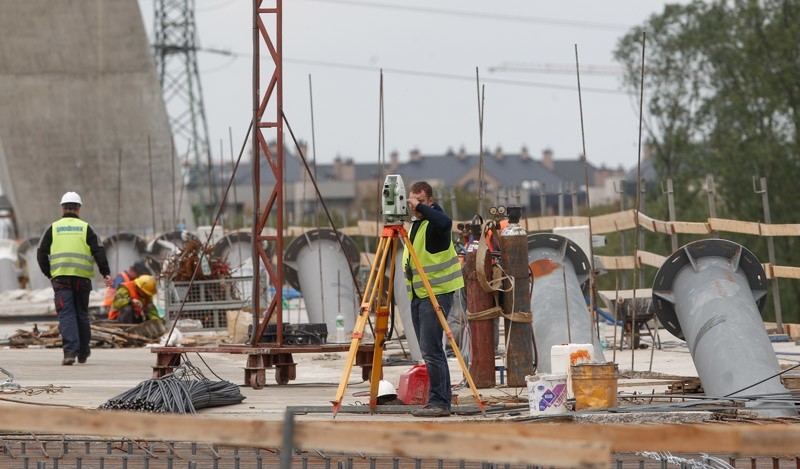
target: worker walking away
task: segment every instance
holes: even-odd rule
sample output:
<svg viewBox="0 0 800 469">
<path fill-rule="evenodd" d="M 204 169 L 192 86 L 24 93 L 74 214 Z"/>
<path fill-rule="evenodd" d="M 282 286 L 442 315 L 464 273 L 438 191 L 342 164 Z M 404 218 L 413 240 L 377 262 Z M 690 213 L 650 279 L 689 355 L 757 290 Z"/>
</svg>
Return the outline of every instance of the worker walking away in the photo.
<svg viewBox="0 0 800 469">
<path fill-rule="evenodd" d="M 147 320 L 155 319 L 160 320 L 158 311 L 153 301 L 153 297 L 157 292 L 156 280 L 151 275 L 141 275 L 135 279 L 121 284 L 117 290 L 113 300 L 112 306 L 109 312 L 108 319 L 127 324 L 141 323 Z"/>
<path fill-rule="evenodd" d="M 107 287 L 103 305 L 105 314 L 110 311 L 117 290 L 122 283 L 129 282 L 143 275 L 151 273 L 147 266 L 143 261 L 137 261 L 126 270 L 119 273 L 112 281 L 112 287 Z"/>
<path fill-rule="evenodd" d="M 51 280 L 62 342 L 63 356 L 62 365 L 73 365 L 76 359 L 80 363 L 85 363 L 90 354 L 90 344 L 91 332 L 88 307 L 95 262 L 107 286 L 111 286 L 110 271 L 104 247 L 88 223 L 79 218 L 80 209 L 82 204 L 80 196 L 75 192 L 66 192 L 61 198 L 62 217 L 47 228 L 42 236 L 37 253 L 37 260 L 43 274 Z"/>
<path fill-rule="evenodd" d="M 465 287 L 461 269 L 451 236 L 452 221 L 438 204 L 433 203 L 432 187 L 426 182 L 417 182 L 411 186 L 408 201 L 413 216 L 409 239 L 445 317 L 447 317 L 453 304 L 453 292 Z M 406 273 L 406 282 L 411 300 L 412 321 L 426 367 L 430 383 L 428 402 L 425 407 L 411 412 L 415 417 L 445 417 L 451 414 L 451 392 L 450 373 L 442 341 L 444 331 L 421 277 L 410 257 L 410 249 L 405 249 L 402 263 Z"/>
</svg>

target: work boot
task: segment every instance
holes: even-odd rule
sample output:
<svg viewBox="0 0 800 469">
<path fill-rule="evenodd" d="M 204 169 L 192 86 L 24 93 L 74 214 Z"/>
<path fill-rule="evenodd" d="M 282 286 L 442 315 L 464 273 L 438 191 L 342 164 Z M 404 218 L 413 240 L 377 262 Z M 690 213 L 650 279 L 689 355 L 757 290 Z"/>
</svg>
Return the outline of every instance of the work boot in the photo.
<svg viewBox="0 0 800 469">
<path fill-rule="evenodd" d="M 77 360 L 79 364 L 85 364 L 88 358 L 91 354 L 91 351 L 89 351 L 86 356 L 79 355 L 77 359 Z"/>
<path fill-rule="evenodd" d="M 76 357 L 75 356 L 71 356 L 65 355 L 62 361 L 62 365 L 65 365 L 70 366 L 74 364 L 76 359 Z"/>
<path fill-rule="evenodd" d="M 448 417 L 451 413 L 449 409 L 448 409 L 427 405 L 421 409 L 418 409 L 411 412 L 413 416 L 418 417 Z"/>
</svg>

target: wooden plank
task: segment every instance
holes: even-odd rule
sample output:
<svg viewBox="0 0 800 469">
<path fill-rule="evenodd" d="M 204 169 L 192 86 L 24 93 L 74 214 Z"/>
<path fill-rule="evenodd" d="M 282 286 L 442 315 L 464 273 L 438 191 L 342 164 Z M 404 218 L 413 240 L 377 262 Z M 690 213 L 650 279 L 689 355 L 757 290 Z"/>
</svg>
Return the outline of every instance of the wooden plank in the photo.
<svg viewBox="0 0 800 469">
<path fill-rule="evenodd" d="M 634 269 L 636 268 L 634 256 L 596 256 L 607 270 L 619 270 Z"/>
<path fill-rule="evenodd" d="M 652 232 L 667 234 L 672 234 L 673 227 L 670 222 L 666 222 L 652 218 L 645 214 L 641 213 L 638 216 L 640 226 L 645 229 Z"/>
<path fill-rule="evenodd" d="M 610 446 L 608 442 L 576 438 L 571 441 L 553 438 L 557 433 L 535 438 L 503 432 L 491 435 L 482 434 L 479 426 L 472 426 L 469 432 L 458 431 L 455 427 L 436 424 L 416 423 L 407 428 L 396 427 L 391 423 L 360 422 L 349 425 L 333 422 L 297 421 L 295 425 L 294 445 L 300 448 L 339 451 L 353 451 L 412 457 L 453 458 L 469 460 L 590 468 L 610 467 Z M 40 432 L 169 441 L 199 441 L 234 446 L 269 448 L 282 447 L 282 422 L 252 420 L 212 418 L 163 414 L 151 414 L 75 409 L 43 408 L 30 408 L 2 405 L 0 411 L 3 416 L 0 429 L 8 431 Z M 452 448 L 458 448 L 457 456 L 452 453 Z"/>
<path fill-rule="evenodd" d="M 800 268 L 796 267 L 784 266 L 771 266 L 771 272 L 774 277 L 781 278 L 800 279 Z"/>
<path fill-rule="evenodd" d="M 773 224 L 769 225 L 765 224 L 761 224 L 761 236 L 800 236 L 800 224 Z"/>
<path fill-rule="evenodd" d="M 45 408 L 0 405 L 0 428 L 6 431 L 41 432 L 62 434 L 136 438 L 140 439 L 178 441 L 198 441 L 237 446 L 258 447 L 271 447 L 280 446 L 282 441 L 282 423 L 253 420 L 223 419 L 164 414 L 151 414 L 49 407 Z"/>
<path fill-rule="evenodd" d="M 674 222 L 670 222 L 672 226 L 675 233 L 688 234 L 706 234 L 710 233 L 710 231 L 707 223 L 701 222 L 688 222 L 676 221 Z"/>
<path fill-rule="evenodd" d="M 609 452 L 665 451 L 695 453 L 740 453 L 757 456 L 798 453 L 800 426 L 781 424 L 655 424 L 651 425 L 621 424 L 521 424 L 486 422 L 339 422 L 297 421 L 294 442 L 300 448 L 374 452 L 378 454 L 449 458 L 486 460 L 561 466 L 588 467 L 606 466 L 610 461 Z M 213 417 L 149 414 L 48 407 L 44 408 L 1 404 L 0 430 L 176 441 L 198 441 L 244 447 L 281 447 L 283 422 Z M 456 457 L 452 448 L 459 448 Z M 590 455 L 593 461 L 584 461 Z"/>
<path fill-rule="evenodd" d="M 666 257 L 651 252 L 638 250 L 639 264 L 647 265 L 658 268 L 660 268 L 663 264 L 666 259 Z"/>
<path fill-rule="evenodd" d="M 585 438 L 566 440 L 556 433 L 534 438 L 503 432 L 484 434 L 479 424 L 457 429 L 449 424 L 415 423 L 400 428 L 395 423 L 311 422 L 298 422 L 294 439 L 301 448 L 335 451 L 346 451 L 423 458 L 454 458 L 478 461 L 495 461 L 517 464 L 533 464 L 541 466 L 576 467 L 610 467 L 610 445 L 606 442 L 589 440 Z M 457 447 L 457 456 L 450 452 Z"/>
<path fill-rule="evenodd" d="M 723 232 L 747 234 L 759 236 L 761 232 L 761 224 L 754 222 L 750 222 L 734 220 L 714 218 L 708 218 L 708 224 L 711 230 Z"/>
<path fill-rule="evenodd" d="M 616 232 L 635 228 L 634 210 L 630 210 L 592 217 L 592 230 L 593 234 L 600 234 Z"/>
<path fill-rule="evenodd" d="M 572 424 L 568 423 L 554 424 L 518 424 L 487 422 L 460 422 L 452 423 L 440 422 L 436 428 L 447 427 L 457 432 L 478 433 L 485 435 L 512 435 L 527 438 L 551 438 L 556 434 L 560 441 L 588 440 L 598 442 L 609 442 L 612 452 L 664 451 L 694 453 L 742 453 L 755 456 L 773 456 L 777 454 L 797 454 L 800 437 L 800 427 L 782 424 L 767 424 L 759 427 L 749 424 L 659 424 L 647 425 L 627 424 Z M 372 423 L 364 430 L 371 434 L 379 425 L 392 425 L 396 431 L 401 428 L 418 428 L 419 423 L 396 422 L 392 423 Z M 361 423 L 342 422 L 338 425 L 358 427 Z"/>
</svg>

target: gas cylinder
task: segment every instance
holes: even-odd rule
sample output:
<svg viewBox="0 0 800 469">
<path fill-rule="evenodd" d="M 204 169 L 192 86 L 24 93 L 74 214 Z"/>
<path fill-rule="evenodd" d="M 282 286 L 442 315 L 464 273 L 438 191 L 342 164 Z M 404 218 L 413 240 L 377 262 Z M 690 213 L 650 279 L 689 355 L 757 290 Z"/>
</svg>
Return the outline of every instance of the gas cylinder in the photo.
<svg viewBox="0 0 800 469">
<path fill-rule="evenodd" d="M 503 309 L 505 314 L 518 313 L 530 313 L 530 277 L 528 265 L 527 233 L 519 224 L 521 213 L 521 206 L 509 206 L 508 210 L 509 224 L 502 232 L 500 238 L 502 267 L 508 277 L 513 278 L 513 283 L 507 279 L 503 281 Z M 506 319 L 504 323 L 506 334 L 508 387 L 523 387 L 527 385 L 525 377 L 534 374 L 533 357 L 533 333 L 531 323 L 527 322 L 510 321 Z"/>
<path fill-rule="evenodd" d="M 425 405 L 428 400 L 430 385 L 426 366 L 423 364 L 419 364 L 413 366 L 408 370 L 401 374 L 399 385 L 397 392 L 397 397 L 407 405 Z"/>
<path fill-rule="evenodd" d="M 485 388 L 494 387 L 496 383 L 494 352 L 494 319 L 489 319 L 469 320 L 471 335 L 471 357 L 469 371 L 477 388 Z M 469 243 L 466 249 L 466 259 L 463 271 L 468 310 L 472 313 L 484 311 L 494 306 L 493 294 L 484 290 L 481 286 L 477 274 L 477 256 L 481 226 L 477 223 L 473 228 L 473 241 Z M 486 277 L 490 279 L 492 275 L 490 257 L 487 255 L 483 267 Z"/>
</svg>

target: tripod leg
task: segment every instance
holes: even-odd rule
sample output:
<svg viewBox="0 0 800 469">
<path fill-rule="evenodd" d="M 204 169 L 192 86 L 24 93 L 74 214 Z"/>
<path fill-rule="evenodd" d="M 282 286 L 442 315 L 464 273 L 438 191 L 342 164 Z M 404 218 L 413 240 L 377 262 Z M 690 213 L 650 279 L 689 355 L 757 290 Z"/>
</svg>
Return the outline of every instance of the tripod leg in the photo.
<svg viewBox="0 0 800 469">
<path fill-rule="evenodd" d="M 382 379 L 382 358 L 385 347 L 385 336 L 388 331 L 390 310 L 391 293 L 393 285 L 397 243 L 397 238 L 391 238 L 391 249 L 387 246 L 384 251 L 386 254 L 381 261 L 381 265 L 380 270 L 381 280 L 378 284 L 378 288 L 379 294 L 377 300 L 376 316 L 374 332 L 374 341 L 373 363 L 370 380 L 370 407 L 373 413 L 377 405 L 377 394 L 380 380 Z M 384 273 L 388 263 L 390 274 L 387 297 L 383 297 L 383 281 L 385 277 Z"/>
<path fill-rule="evenodd" d="M 385 258 L 390 244 L 388 239 L 382 238 L 379 242 L 369 279 L 367 285 L 369 288 L 365 290 L 361 303 L 359 315 L 353 330 L 351 344 L 348 353 L 335 398 L 332 402 L 333 406 L 333 414 L 336 415 L 340 407 L 347 385 L 363 334 L 366 325 L 371 311 L 371 306 L 377 294 L 380 282 L 377 281 L 377 273 L 383 274 L 379 269 L 379 265 L 385 266 Z M 373 374 L 375 369 L 373 365 Z"/>
<path fill-rule="evenodd" d="M 422 280 L 441 325 L 455 354 L 464 375 L 467 380 L 474 397 L 479 408 L 483 413 L 485 410 L 484 401 L 482 401 L 465 362 L 455 341 L 451 330 L 448 325 L 442 309 L 435 295 L 412 244 L 405 233 L 402 234 L 405 247 L 409 252 L 410 256 Z"/>
</svg>

